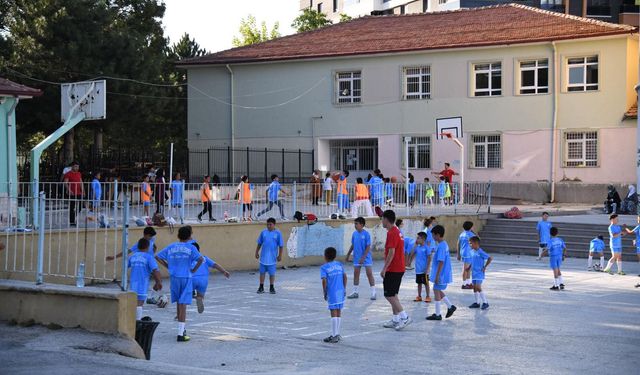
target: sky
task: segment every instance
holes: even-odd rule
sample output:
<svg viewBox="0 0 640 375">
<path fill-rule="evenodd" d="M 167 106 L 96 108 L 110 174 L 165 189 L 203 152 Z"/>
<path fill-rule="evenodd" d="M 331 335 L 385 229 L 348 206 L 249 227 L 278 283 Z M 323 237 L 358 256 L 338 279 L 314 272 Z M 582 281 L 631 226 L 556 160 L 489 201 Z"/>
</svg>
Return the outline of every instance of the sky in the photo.
<svg viewBox="0 0 640 375">
<path fill-rule="evenodd" d="M 241 19 L 251 14 L 256 18 L 258 24 L 265 20 L 269 31 L 275 22 L 279 22 L 281 35 L 288 35 L 294 32 L 290 25 L 299 12 L 299 0 L 165 0 L 166 10 L 163 22 L 165 29 L 165 35 L 170 38 L 171 43 L 177 42 L 185 31 L 203 48 L 211 52 L 215 52 L 232 48 L 232 38 L 237 35 Z"/>
</svg>

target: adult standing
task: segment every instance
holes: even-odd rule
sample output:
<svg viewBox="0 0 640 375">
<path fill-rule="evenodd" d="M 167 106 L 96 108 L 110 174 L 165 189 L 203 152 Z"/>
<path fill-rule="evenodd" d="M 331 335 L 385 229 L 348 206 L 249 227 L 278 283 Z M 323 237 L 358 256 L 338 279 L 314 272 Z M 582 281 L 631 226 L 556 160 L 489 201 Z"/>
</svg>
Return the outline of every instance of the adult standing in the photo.
<svg viewBox="0 0 640 375">
<path fill-rule="evenodd" d="M 312 190 L 311 195 L 312 201 L 312 205 L 319 205 L 319 200 L 322 194 L 322 188 L 320 176 L 320 172 L 318 170 L 314 170 L 312 175 L 310 179 L 311 189 Z"/>
<path fill-rule="evenodd" d="M 165 195 L 166 185 L 166 181 L 164 176 L 164 172 L 163 168 L 159 168 L 156 172 L 156 175 L 154 185 L 154 194 L 156 205 L 156 214 L 164 212 L 164 205 L 166 197 Z"/>
<path fill-rule="evenodd" d="M 438 172 L 433 172 L 431 173 L 437 176 L 442 176 L 445 178 L 445 182 L 449 183 L 450 185 L 453 181 L 453 176 L 456 175 L 460 175 L 454 171 L 454 170 L 450 168 L 450 163 L 446 162 L 444 164 L 444 168 L 442 171 Z"/>
<path fill-rule="evenodd" d="M 80 202 L 84 194 L 84 189 L 82 180 L 82 176 L 79 170 L 79 163 L 75 160 L 71 165 L 71 170 L 64 175 L 63 180 L 69 200 L 69 225 L 73 227 L 77 226 L 76 217 L 77 213 L 81 206 Z"/>
<path fill-rule="evenodd" d="M 382 325 L 386 328 L 393 328 L 397 330 L 401 330 L 411 323 L 411 319 L 404 310 L 399 300 L 398 295 L 405 269 L 404 246 L 404 240 L 399 228 L 395 225 L 396 219 L 395 211 L 387 210 L 383 212 L 382 221 L 382 225 L 388 231 L 384 250 L 385 262 L 380 274 L 383 279 L 384 295 L 387 300 L 391 305 L 393 314 L 392 319 Z"/>
</svg>

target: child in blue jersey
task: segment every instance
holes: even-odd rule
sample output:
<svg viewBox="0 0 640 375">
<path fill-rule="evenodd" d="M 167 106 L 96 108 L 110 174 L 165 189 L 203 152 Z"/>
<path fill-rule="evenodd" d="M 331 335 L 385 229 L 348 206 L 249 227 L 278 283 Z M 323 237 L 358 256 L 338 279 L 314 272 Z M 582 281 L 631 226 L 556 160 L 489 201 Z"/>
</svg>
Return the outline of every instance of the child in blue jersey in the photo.
<svg viewBox="0 0 640 375">
<path fill-rule="evenodd" d="M 560 290 L 564 290 L 565 286 L 563 282 L 562 274 L 560 268 L 565 258 L 566 252 L 566 246 L 563 240 L 558 237 L 558 228 L 552 227 L 550 230 L 551 238 L 548 244 L 548 248 L 544 250 L 543 255 L 548 252 L 549 256 L 549 263 L 554 275 L 554 285 L 550 289 L 555 291 Z"/>
<path fill-rule="evenodd" d="M 332 326 L 332 335 L 322 340 L 327 343 L 338 343 L 341 338 L 340 334 L 341 318 L 341 309 L 343 308 L 346 292 L 347 276 L 341 263 L 335 260 L 337 253 L 336 249 L 332 247 L 327 247 L 324 252 L 324 256 L 326 263 L 320 268 L 324 299 L 327 301 L 331 316 Z"/>
<path fill-rule="evenodd" d="M 612 255 L 604 271 L 613 274 L 611 270 L 614 262 L 616 263 L 619 275 L 625 275 L 622 269 L 622 237 L 626 234 L 618 223 L 618 215 L 613 213 L 610 217 L 610 225 L 608 229 L 609 233 L 610 243 L 610 247 Z"/>
<path fill-rule="evenodd" d="M 415 258 L 415 268 L 417 289 L 418 295 L 414 300 L 414 302 L 422 302 L 422 286 L 425 285 L 426 296 L 424 300 L 426 302 L 430 302 L 429 278 L 428 277 L 427 271 L 430 265 L 432 256 L 431 253 L 431 249 L 427 244 L 427 233 L 423 232 L 419 232 L 416 239 L 410 254 L 410 262 Z"/>
<path fill-rule="evenodd" d="M 272 182 L 267 189 L 267 196 L 268 206 L 263 210 L 256 215 L 256 217 L 259 217 L 272 209 L 274 205 L 278 206 L 280 215 L 282 220 L 287 220 L 284 214 L 284 210 L 282 201 L 280 198 L 279 193 L 282 192 L 285 196 L 290 194 L 284 190 L 279 182 L 279 176 L 274 173 L 271 177 Z"/>
<path fill-rule="evenodd" d="M 538 256 L 537 260 L 541 260 L 543 252 L 548 248 L 548 244 L 551 238 L 550 232 L 551 226 L 552 228 L 552 223 L 548 221 L 549 215 L 546 211 L 542 213 L 542 218 L 537 224 L 536 229 L 538 233 L 539 239 L 539 243 Z"/>
<path fill-rule="evenodd" d="M 404 228 L 404 224 L 402 219 L 397 219 L 395 224 L 400 230 L 403 236 L 404 240 L 404 249 L 405 259 L 410 259 L 409 255 L 415 243 L 415 239 L 411 237 L 406 235 Z M 411 261 L 406 262 L 406 269 L 409 270 L 413 269 Z"/>
<path fill-rule="evenodd" d="M 430 320 L 442 320 L 441 311 L 441 303 L 444 302 L 447 307 L 446 319 L 451 317 L 457 309 L 455 305 L 452 305 L 444 291 L 452 281 L 452 270 L 449 251 L 449 247 L 447 243 L 444 239 L 445 229 L 442 225 L 437 225 L 431 230 L 434 239 L 437 243 L 436 251 L 432 262 L 430 275 L 433 282 L 433 286 L 435 301 L 435 313 L 425 319 Z"/>
<path fill-rule="evenodd" d="M 438 196 L 440 203 L 440 204 L 443 208 L 446 204 L 446 198 L 448 186 L 447 182 L 444 176 L 440 176 L 440 181 L 438 185 Z"/>
<path fill-rule="evenodd" d="M 93 179 L 91 183 L 91 211 L 100 210 L 100 205 L 102 194 L 102 190 L 100 180 L 101 176 L 101 172 L 96 172 Z"/>
<path fill-rule="evenodd" d="M 637 222 L 639 225 L 637 225 L 633 230 L 629 229 L 625 226 L 624 228 L 628 235 L 629 234 L 635 234 L 635 238 L 633 242 L 636 248 L 636 253 L 639 261 L 640 261 L 640 214 L 637 218 Z M 639 284 L 635 286 L 639 288 Z"/>
<path fill-rule="evenodd" d="M 130 271 L 129 286 L 129 290 L 137 293 L 136 320 L 141 320 L 143 312 L 143 305 L 146 300 L 149 283 L 149 277 L 152 275 L 155 281 L 153 291 L 158 291 L 162 289 L 162 283 L 157 263 L 152 254 L 149 253 L 150 244 L 147 239 L 143 238 L 137 242 L 137 250 L 132 256 L 128 258 L 127 264 Z"/>
<path fill-rule="evenodd" d="M 471 237 L 475 236 L 475 232 L 471 231 L 474 222 L 468 221 L 463 222 L 463 230 L 459 236 L 457 247 L 457 260 L 463 262 L 463 268 L 462 277 L 463 281 L 462 285 L 462 289 L 473 289 L 471 274 L 471 257 L 472 255 L 469 241 Z"/>
<path fill-rule="evenodd" d="M 411 208 L 413 208 L 415 203 L 416 189 L 416 185 L 414 177 L 412 174 L 409 174 L 408 190 L 409 206 Z"/>
<path fill-rule="evenodd" d="M 190 227 L 181 227 L 178 231 L 178 237 L 179 241 L 171 244 L 159 252 L 156 256 L 157 261 L 168 269 L 170 277 L 171 293 L 171 303 L 177 303 L 178 319 L 178 329 L 177 342 L 183 342 L 189 341 L 190 337 L 186 335 L 185 331 L 186 319 L 186 307 L 191 304 L 193 287 L 192 280 L 192 275 L 198 270 L 204 259 L 194 245 L 190 243 L 192 232 Z M 195 261 L 195 266 L 191 266 Z"/>
<path fill-rule="evenodd" d="M 363 217 L 359 217 L 354 220 L 355 231 L 352 233 L 351 245 L 344 262 L 349 262 L 350 257 L 353 252 L 354 280 L 353 292 L 346 298 L 353 299 L 359 298 L 359 283 L 361 267 L 365 267 L 366 275 L 370 285 L 370 300 L 376 300 L 376 296 L 375 279 L 372 270 L 373 263 L 371 251 L 371 237 L 368 231 L 364 229 L 366 222 Z"/>
<path fill-rule="evenodd" d="M 597 270 L 601 271 L 604 267 L 604 253 L 605 245 L 602 234 L 590 241 L 589 253 L 588 260 L 588 266 L 587 270 L 590 271 Z M 600 259 L 599 267 L 593 267 L 593 255 L 599 255 Z"/>
<path fill-rule="evenodd" d="M 371 194 L 371 198 L 373 206 L 383 207 L 384 201 L 384 182 L 381 177 L 381 172 L 378 168 L 373 171 L 374 174 L 368 182 L 370 186 Z"/>
<path fill-rule="evenodd" d="M 181 173 L 176 173 L 175 178 L 171 181 L 170 185 L 171 195 L 171 208 L 177 208 L 180 219 L 180 223 L 184 225 L 184 181 L 181 177 Z"/>
<path fill-rule="evenodd" d="M 270 217 L 267 221 L 267 228 L 262 231 L 258 237 L 255 258 L 259 260 L 259 275 L 260 284 L 257 293 L 260 294 L 264 293 L 264 286 L 265 274 L 269 272 L 270 290 L 270 294 L 276 294 L 275 287 L 276 264 L 282 260 L 283 247 L 284 245 L 282 234 L 276 227 L 276 220 Z"/>
<path fill-rule="evenodd" d="M 155 238 L 156 232 L 154 228 L 150 226 L 144 228 L 143 233 L 143 239 L 149 240 L 149 249 L 151 254 L 154 254 L 157 249 L 155 242 Z M 105 260 L 110 261 L 123 256 L 122 252 L 120 252 L 114 256 L 107 256 Z M 128 249 L 128 254 L 135 253 L 138 249 L 138 242 Z"/>
<path fill-rule="evenodd" d="M 196 301 L 198 313 L 203 313 L 204 309 L 204 298 L 208 285 L 210 272 L 208 268 L 214 268 L 223 274 L 227 279 L 230 277 L 230 273 L 226 271 L 223 267 L 207 256 L 203 256 L 204 260 L 201 266 L 192 275 L 193 288 L 196 293 Z M 195 263 L 191 265 L 195 268 Z"/>
<path fill-rule="evenodd" d="M 471 251 L 471 269 L 475 301 L 469 308 L 480 308 L 485 311 L 489 306 L 486 296 L 482 288 L 482 284 L 485 278 L 485 273 L 487 268 L 492 261 L 492 257 L 487 254 L 484 250 L 480 248 L 480 238 L 477 236 L 473 236 L 469 239 Z"/>
</svg>

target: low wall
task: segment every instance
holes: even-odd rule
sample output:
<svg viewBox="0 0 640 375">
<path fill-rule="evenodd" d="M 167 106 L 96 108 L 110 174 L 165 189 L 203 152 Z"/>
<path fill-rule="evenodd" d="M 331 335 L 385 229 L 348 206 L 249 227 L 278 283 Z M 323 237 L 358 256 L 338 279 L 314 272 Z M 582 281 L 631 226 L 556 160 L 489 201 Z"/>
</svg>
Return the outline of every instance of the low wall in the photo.
<svg viewBox="0 0 640 375">
<path fill-rule="evenodd" d="M 492 204 L 520 204 L 524 202 L 542 203 L 546 203 L 550 201 L 550 182 L 531 182 L 527 183 L 505 182 L 492 182 Z M 558 203 L 579 203 L 599 205 L 603 203 L 607 194 L 607 184 L 587 184 L 580 182 L 568 182 L 556 183 L 555 201 Z M 623 200 L 628 191 L 628 185 L 620 184 L 613 184 L 618 191 Z"/>
<path fill-rule="evenodd" d="M 129 338 L 135 338 L 135 319 L 136 295 L 131 292 L 124 292 L 92 287 L 78 288 L 70 286 L 50 284 L 35 285 L 35 283 L 13 280 L 0 280 L 0 320 L 13 321 L 19 324 L 30 323 L 46 325 L 52 324 L 68 328 L 79 327 L 94 332 L 123 335 Z"/>
</svg>

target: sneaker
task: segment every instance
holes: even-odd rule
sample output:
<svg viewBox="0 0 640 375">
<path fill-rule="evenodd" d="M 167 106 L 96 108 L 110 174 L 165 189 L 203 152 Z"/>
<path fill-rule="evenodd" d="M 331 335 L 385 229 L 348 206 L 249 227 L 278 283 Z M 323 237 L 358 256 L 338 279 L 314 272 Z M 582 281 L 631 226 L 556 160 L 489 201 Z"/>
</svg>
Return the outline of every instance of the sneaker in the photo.
<svg viewBox="0 0 640 375">
<path fill-rule="evenodd" d="M 476 303 L 474 303 L 470 305 L 469 308 L 473 309 L 480 308 L 480 304 Z"/>
<path fill-rule="evenodd" d="M 445 317 L 448 318 L 452 316 L 457 309 L 455 305 L 452 305 L 451 307 L 447 309 L 447 313 Z"/>
<path fill-rule="evenodd" d="M 469 289 L 473 289 L 473 286 L 468 284 L 466 285 L 464 285 L 460 288 L 463 289 L 467 290 Z"/>
<path fill-rule="evenodd" d="M 418 296 L 412 301 L 417 302 L 421 302 L 423 301 L 421 297 L 422 296 Z"/>
<path fill-rule="evenodd" d="M 563 290 L 565 289 L 565 285 L 564 284 L 560 284 L 559 287 L 562 291 Z"/>
<path fill-rule="evenodd" d="M 430 316 L 426 317 L 426 320 L 434 320 L 438 321 L 442 320 L 442 316 L 440 315 L 436 315 L 435 313 Z"/>
<path fill-rule="evenodd" d="M 399 323 L 400 322 L 395 322 L 392 320 L 386 321 L 383 325 L 384 328 L 395 328 Z"/>
<path fill-rule="evenodd" d="M 640 283 L 639 283 L 635 285 L 635 288 L 640 288 Z"/>
<path fill-rule="evenodd" d="M 552 290 L 557 291 L 561 289 L 559 287 L 554 285 L 555 286 L 553 286 L 549 289 Z"/>
<path fill-rule="evenodd" d="M 623 271 L 620 271 L 619 270 L 618 275 L 625 275 L 627 274 Z"/>
<path fill-rule="evenodd" d="M 587 271 L 590 272 L 588 271 L 593 271 L 596 270 L 592 267 L 587 267 Z"/>
<path fill-rule="evenodd" d="M 327 343 L 331 343 L 334 337 L 335 336 L 329 336 L 325 338 L 324 337 L 323 342 Z"/>
<path fill-rule="evenodd" d="M 405 269 L 408 270 L 412 270 L 415 268 L 410 265 L 408 266 L 406 266 Z"/>
<path fill-rule="evenodd" d="M 426 297 L 424 300 L 425 303 L 429 303 L 433 301 L 432 300 L 430 297 Z"/>
<path fill-rule="evenodd" d="M 485 310 L 489 308 L 489 304 L 487 303 L 483 303 L 481 307 L 482 310 Z"/>
<path fill-rule="evenodd" d="M 408 315 L 406 319 L 400 319 L 400 322 L 394 327 L 396 331 L 399 331 L 403 329 L 410 324 L 411 324 L 412 320 Z"/>
<path fill-rule="evenodd" d="M 356 292 L 352 292 L 351 294 L 346 297 L 349 299 L 355 299 L 359 298 L 359 294 Z"/>
<path fill-rule="evenodd" d="M 214 218 L 209 218 L 209 221 L 212 222 L 218 221 Z"/>
<path fill-rule="evenodd" d="M 274 286 L 270 286 L 270 290 L 269 293 L 272 294 L 276 294 L 276 290 L 275 290 Z"/>
<path fill-rule="evenodd" d="M 287 218 L 283 216 L 282 218 L 281 216 L 281 221 L 287 221 L 288 219 Z"/>
<path fill-rule="evenodd" d="M 337 343 L 341 340 L 341 336 L 339 335 L 335 335 L 337 336 L 333 336 L 329 342 L 332 343 Z"/>
<path fill-rule="evenodd" d="M 204 307 L 203 298 L 197 298 L 196 300 L 197 306 L 197 310 L 199 314 L 203 313 L 204 309 Z"/>
<path fill-rule="evenodd" d="M 177 342 L 186 342 L 190 341 L 190 337 L 185 334 L 181 336 L 177 336 Z"/>
<path fill-rule="evenodd" d="M 259 287 L 257 291 L 257 294 L 262 294 L 264 293 L 264 289 L 263 287 Z"/>
<path fill-rule="evenodd" d="M 614 272 L 610 270 L 608 271 L 605 270 L 604 272 L 606 272 L 610 274 L 610 275 L 614 275 Z"/>
<path fill-rule="evenodd" d="M 376 294 L 373 294 L 370 296 L 370 300 L 377 300 L 377 298 Z"/>
</svg>

